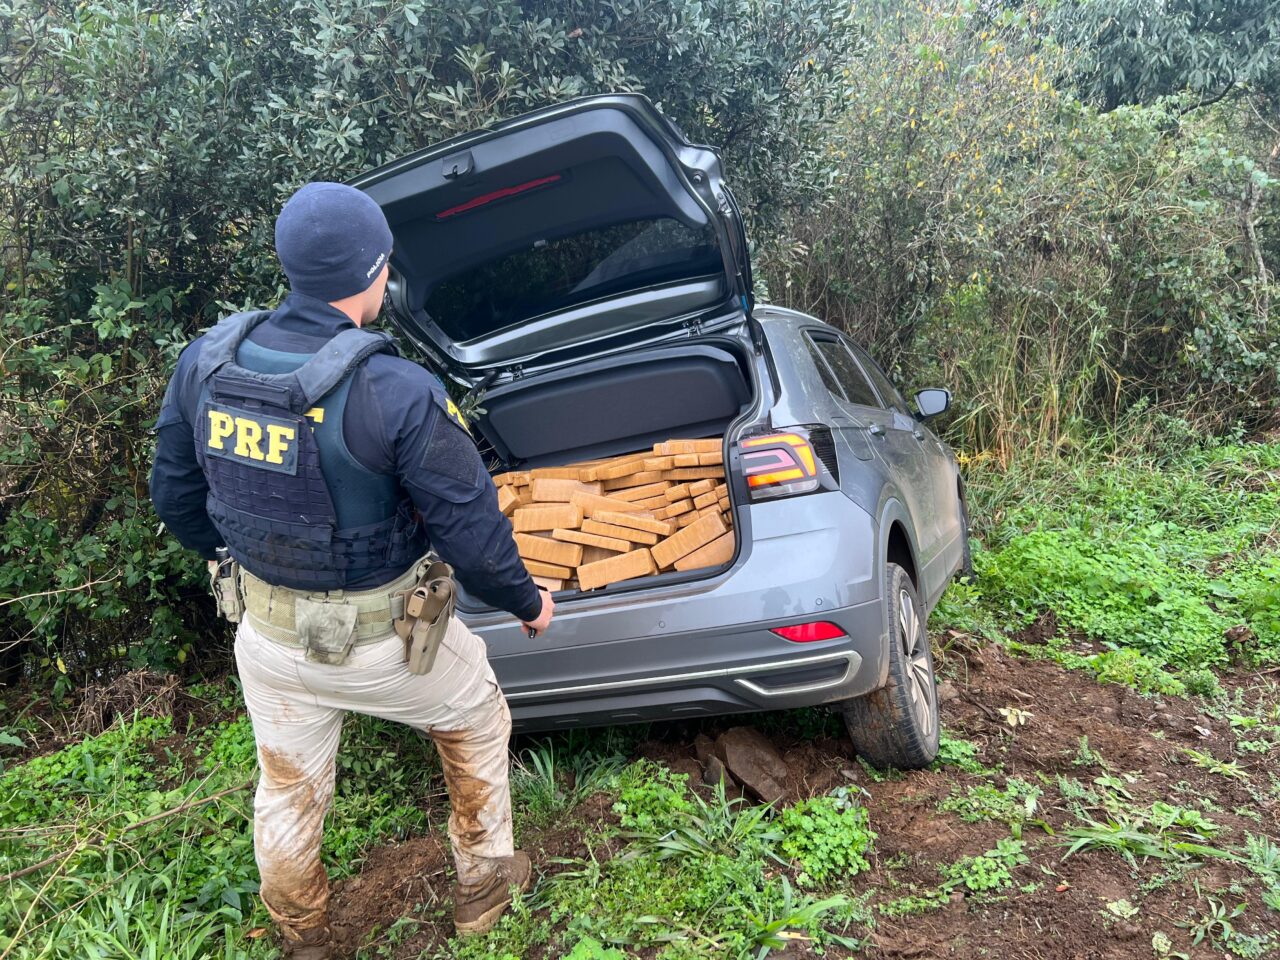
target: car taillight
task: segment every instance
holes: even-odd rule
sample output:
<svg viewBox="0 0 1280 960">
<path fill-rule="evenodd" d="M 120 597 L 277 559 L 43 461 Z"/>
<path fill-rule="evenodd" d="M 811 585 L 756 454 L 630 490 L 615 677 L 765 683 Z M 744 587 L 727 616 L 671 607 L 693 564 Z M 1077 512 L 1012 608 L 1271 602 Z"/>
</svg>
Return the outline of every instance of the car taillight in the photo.
<svg viewBox="0 0 1280 960">
<path fill-rule="evenodd" d="M 847 636 L 846 632 L 836 624 L 826 621 L 817 621 L 771 629 L 771 632 L 789 641 L 800 643 L 813 642 L 834 639 Z"/>
<path fill-rule="evenodd" d="M 740 443 L 740 465 L 752 498 L 759 499 L 803 493 L 817 489 L 820 484 L 820 462 L 809 439 L 807 431 L 797 428 L 791 430 L 743 439 Z"/>
</svg>

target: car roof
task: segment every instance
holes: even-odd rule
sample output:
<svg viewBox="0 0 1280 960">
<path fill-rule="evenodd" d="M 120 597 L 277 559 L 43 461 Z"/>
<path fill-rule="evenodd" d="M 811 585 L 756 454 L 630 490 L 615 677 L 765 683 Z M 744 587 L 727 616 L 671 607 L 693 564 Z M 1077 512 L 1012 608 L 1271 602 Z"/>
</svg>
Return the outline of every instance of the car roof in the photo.
<svg viewBox="0 0 1280 960">
<path fill-rule="evenodd" d="M 834 332 L 839 332 L 837 328 L 815 317 L 793 309 L 771 304 L 757 302 L 752 311 L 752 315 L 766 331 L 771 333 L 786 328 L 797 328 L 818 326 L 826 328 Z"/>
</svg>

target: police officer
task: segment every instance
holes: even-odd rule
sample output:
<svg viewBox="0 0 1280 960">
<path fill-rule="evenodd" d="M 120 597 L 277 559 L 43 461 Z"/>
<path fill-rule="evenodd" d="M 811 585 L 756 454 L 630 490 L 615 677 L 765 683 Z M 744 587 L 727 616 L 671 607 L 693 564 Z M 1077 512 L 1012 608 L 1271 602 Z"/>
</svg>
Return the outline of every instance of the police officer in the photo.
<svg viewBox="0 0 1280 960">
<path fill-rule="evenodd" d="M 342 721 L 347 710 L 403 722 L 431 736 L 438 748 L 451 801 L 449 831 L 456 865 L 455 926 L 460 935 L 488 931 L 532 876 L 528 855 L 513 850 L 508 771 L 509 712 L 486 656 L 485 644 L 455 618 L 442 619 L 430 672 L 412 674 L 395 620 L 406 622 L 405 597 L 423 579 L 429 549 L 448 562 L 467 591 L 540 632 L 549 626 L 554 604 L 531 580 L 515 551 L 510 523 L 497 507 L 496 491 L 460 414 L 433 375 L 397 354 L 388 336 L 362 329 L 380 313 L 393 237 L 378 204 L 353 187 L 311 182 L 289 198 L 276 221 L 276 250 L 292 291 L 277 311 L 230 316 L 183 350 L 162 406 L 150 489 L 157 513 L 180 542 L 211 562 L 224 546 L 239 565 L 231 607 L 244 606 L 235 641 L 236 662 L 256 740 L 260 774 L 255 800 L 254 836 L 262 899 L 283 936 L 285 955 L 316 960 L 334 955 L 327 915 L 328 881 L 319 857 L 323 819 L 331 802 Z"/>
</svg>

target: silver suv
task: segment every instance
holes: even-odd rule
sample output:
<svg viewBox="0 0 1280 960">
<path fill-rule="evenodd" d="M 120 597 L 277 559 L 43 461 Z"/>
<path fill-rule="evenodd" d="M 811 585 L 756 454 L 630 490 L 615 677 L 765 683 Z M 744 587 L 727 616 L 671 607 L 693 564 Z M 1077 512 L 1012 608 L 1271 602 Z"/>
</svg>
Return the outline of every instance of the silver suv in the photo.
<svg viewBox="0 0 1280 960">
<path fill-rule="evenodd" d="M 925 620 L 949 581 L 969 564 L 965 495 L 953 454 L 925 424 L 951 402 L 947 390 L 920 391 L 913 411 L 871 358 L 838 330 L 804 314 L 755 302 L 742 218 L 713 149 L 692 144 L 641 95 L 615 95 L 579 99 L 436 145 L 371 172 L 353 182 L 381 204 L 396 235 L 387 306 L 390 319 L 476 412 L 472 431 L 498 470 L 555 465 L 631 452 L 671 438 L 721 437 L 737 537 L 736 556 L 722 568 L 662 574 L 593 591 L 559 593 L 553 628 L 532 642 L 510 616 L 463 595 L 459 614 L 485 641 L 519 730 L 544 730 L 827 704 L 842 712 L 856 749 L 872 763 L 913 769 L 934 759 L 939 737 L 938 704 Z"/>
</svg>

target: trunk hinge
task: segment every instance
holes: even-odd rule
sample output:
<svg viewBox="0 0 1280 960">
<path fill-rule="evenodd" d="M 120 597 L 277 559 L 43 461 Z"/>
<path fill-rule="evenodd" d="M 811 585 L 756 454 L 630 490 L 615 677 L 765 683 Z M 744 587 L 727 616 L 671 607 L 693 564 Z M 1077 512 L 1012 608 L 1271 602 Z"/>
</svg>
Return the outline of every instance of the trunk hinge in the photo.
<svg viewBox="0 0 1280 960">
<path fill-rule="evenodd" d="M 469 410 L 480 403 L 489 387 L 498 375 L 498 371 L 494 370 L 488 373 L 468 390 L 458 405 L 464 410 Z"/>
</svg>

